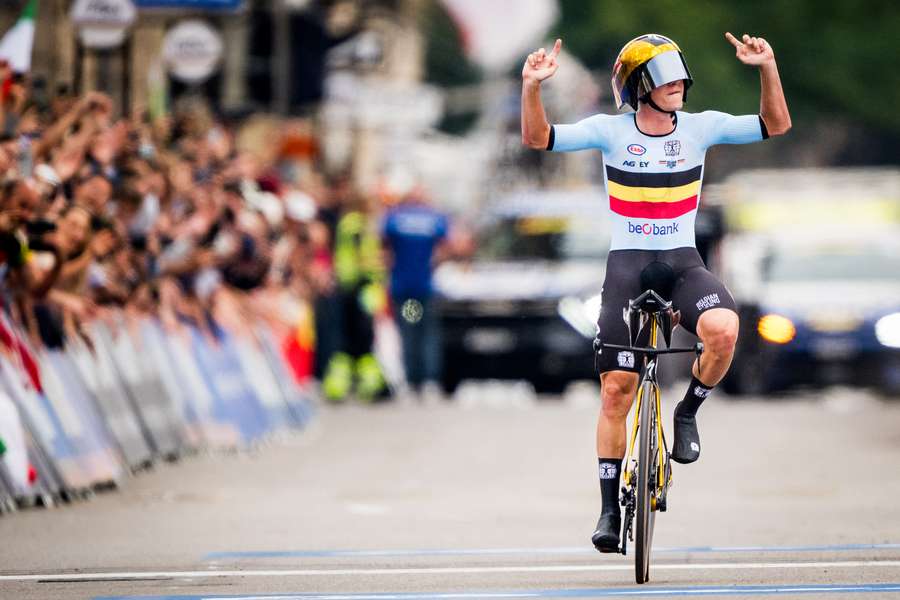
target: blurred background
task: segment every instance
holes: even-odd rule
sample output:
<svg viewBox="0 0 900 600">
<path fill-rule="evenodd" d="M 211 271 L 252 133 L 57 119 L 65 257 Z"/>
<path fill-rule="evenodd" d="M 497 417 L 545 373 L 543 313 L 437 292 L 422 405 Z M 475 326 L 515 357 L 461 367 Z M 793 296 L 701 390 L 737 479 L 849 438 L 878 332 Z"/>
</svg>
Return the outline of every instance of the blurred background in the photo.
<svg viewBox="0 0 900 600">
<path fill-rule="evenodd" d="M 31 434 L 7 424 L 5 439 L 42 441 L 48 455 L 66 455 L 53 440 L 77 435 L 56 413 L 83 414 L 103 397 L 98 416 L 125 415 L 109 446 L 132 466 L 193 443 L 250 441 L 284 421 L 302 424 L 318 400 L 374 402 L 399 398 L 453 398 L 458 385 L 469 379 L 525 380 L 538 394 L 559 394 L 575 381 L 593 380 L 591 352 L 608 240 L 599 152 L 555 155 L 524 149 L 519 138 L 520 71 L 526 53 L 562 37 L 561 68 L 543 92 L 550 122 L 572 122 L 596 112 L 615 112 L 608 83 L 613 59 L 625 42 L 645 32 L 659 32 L 679 42 L 695 80 L 686 109 L 755 114 L 759 109 L 759 75 L 738 62 L 723 33 L 763 35 L 773 47 L 794 123 L 789 135 L 750 146 L 714 148 L 708 155 L 696 241 L 709 267 L 725 279 L 741 307 L 742 333 L 735 365 L 722 387 L 732 395 L 782 392 L 799 386 L 851 385 L 895 398 L 900 392 L 900 87 L 894 34 L 900 26 L 900 7 L 889 1 L 664 2 L 409 0 L 1 0 L 0 19 L 3 88 L 0 153 L 5 365 L 31 374 L 25 391 L 8 384 Z M 159 361 L 139 377 L 142 348 L 163 348 Z M 83 407 L 48 382 L 52 375 L 63 389 L 85 389 Z M 40 480 L 32 447 L 31 471 L 12 489 Z M 674 360 L 665 377 L 682 378 L 688 366 Z M 218 389 L 221 372 L 236 376 L 229 389 Z M 49 405 L 30 405 L 30 393 L 53 398 Z M 164 374 L 173 355 L 185 372 Z M 109 364 L 112 382 L 92 381 Z M 190 379 L 191 395 L 178 389 Z"/>
</svg>

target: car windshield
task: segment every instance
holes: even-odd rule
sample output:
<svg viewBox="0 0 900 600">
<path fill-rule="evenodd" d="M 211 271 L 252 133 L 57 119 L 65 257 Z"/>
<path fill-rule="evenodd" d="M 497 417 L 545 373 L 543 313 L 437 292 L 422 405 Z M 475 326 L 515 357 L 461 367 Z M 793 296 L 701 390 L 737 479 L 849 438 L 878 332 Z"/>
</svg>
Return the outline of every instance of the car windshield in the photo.
<svg viewBox="0 0 900 600">
<path fill-rule="evenodd" d="M 602 259 L 608 254 L 609 240 L 604 223 L 595 221 L 543 216 L 541 217 L 523 217 L 503 219 L 479 231 L 477 256 L 482 259 L 491 260 L 550 260 L 554 261 L 581 258 Z"/>
<path fill-rule="evenodd" d="M 767 273 L 767 279 L 771 281 L 809 281 L 832 280 L 869 280 L 886 279 L 897 280 L 900 276 L 900 258 L 883 252 L 871 251 L 848 252 L 844 251 L 801 254 L 781 254 L 773 257 Z"/>
</svg>

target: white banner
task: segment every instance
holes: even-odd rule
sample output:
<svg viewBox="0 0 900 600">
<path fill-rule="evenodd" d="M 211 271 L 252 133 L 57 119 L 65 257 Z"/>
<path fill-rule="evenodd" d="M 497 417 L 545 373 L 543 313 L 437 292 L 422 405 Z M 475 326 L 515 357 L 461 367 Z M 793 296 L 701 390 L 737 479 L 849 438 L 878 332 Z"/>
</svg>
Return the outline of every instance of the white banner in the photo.
<svg viewBox="0 0 900 600">
<path fill-rule="evenodd" d="M 523 63 L 528 52 L 534 49 L 557 19 L 559 10 L 556 0 L 493 0 L 489 3 L 482 0 L 443 0 L 444 5 L 459 29 L 467 55 L 485 69 L 493 72 L 502 71 L 519 62 Z"/>
</svg>

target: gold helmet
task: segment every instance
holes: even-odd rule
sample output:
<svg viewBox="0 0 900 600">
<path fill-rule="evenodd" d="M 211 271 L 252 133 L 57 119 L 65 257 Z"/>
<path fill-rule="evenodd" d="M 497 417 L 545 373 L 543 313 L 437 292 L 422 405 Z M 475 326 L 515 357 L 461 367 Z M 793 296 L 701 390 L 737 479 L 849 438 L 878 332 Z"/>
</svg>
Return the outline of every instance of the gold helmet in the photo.
<svg viewBox="0 0 900 600">
<path fill-rule="evenodd" d="M 637 111 L 638 101 L 646 96 L 655 88 L 679 80 L 684 80 L 684 100 L 687 100 L 687 91 L 693 82 L 682 52 L 676 43 L 667 37 L 656 34 L 645 34 L 628 42 L 619 53 L 613 67 L 611 83 L 617 107 L 621 109 L 627 104 Z"/>
</svg>

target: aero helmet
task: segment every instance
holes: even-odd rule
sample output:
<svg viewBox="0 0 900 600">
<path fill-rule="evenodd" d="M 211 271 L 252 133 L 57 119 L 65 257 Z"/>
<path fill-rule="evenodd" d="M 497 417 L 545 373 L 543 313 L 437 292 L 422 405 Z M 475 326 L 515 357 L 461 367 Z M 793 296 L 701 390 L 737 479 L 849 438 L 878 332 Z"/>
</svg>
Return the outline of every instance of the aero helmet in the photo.
<svg viewBox="0 0 900 600">
<path fill-rule="evenodd" d="M 676 43 L 667 37 L 656 34 L 645 34 L 628 42 L 619 53 L 613 67 L 611 83 L 617 107 L 621 109 L 627 104 L 637 111 L 638 101 L 648 95 L 653 89 L 678 80 L 684 80 L 684 99 L 687 100 L 687 91 L 693 82 L 682 52 Z"/>
</svg>

